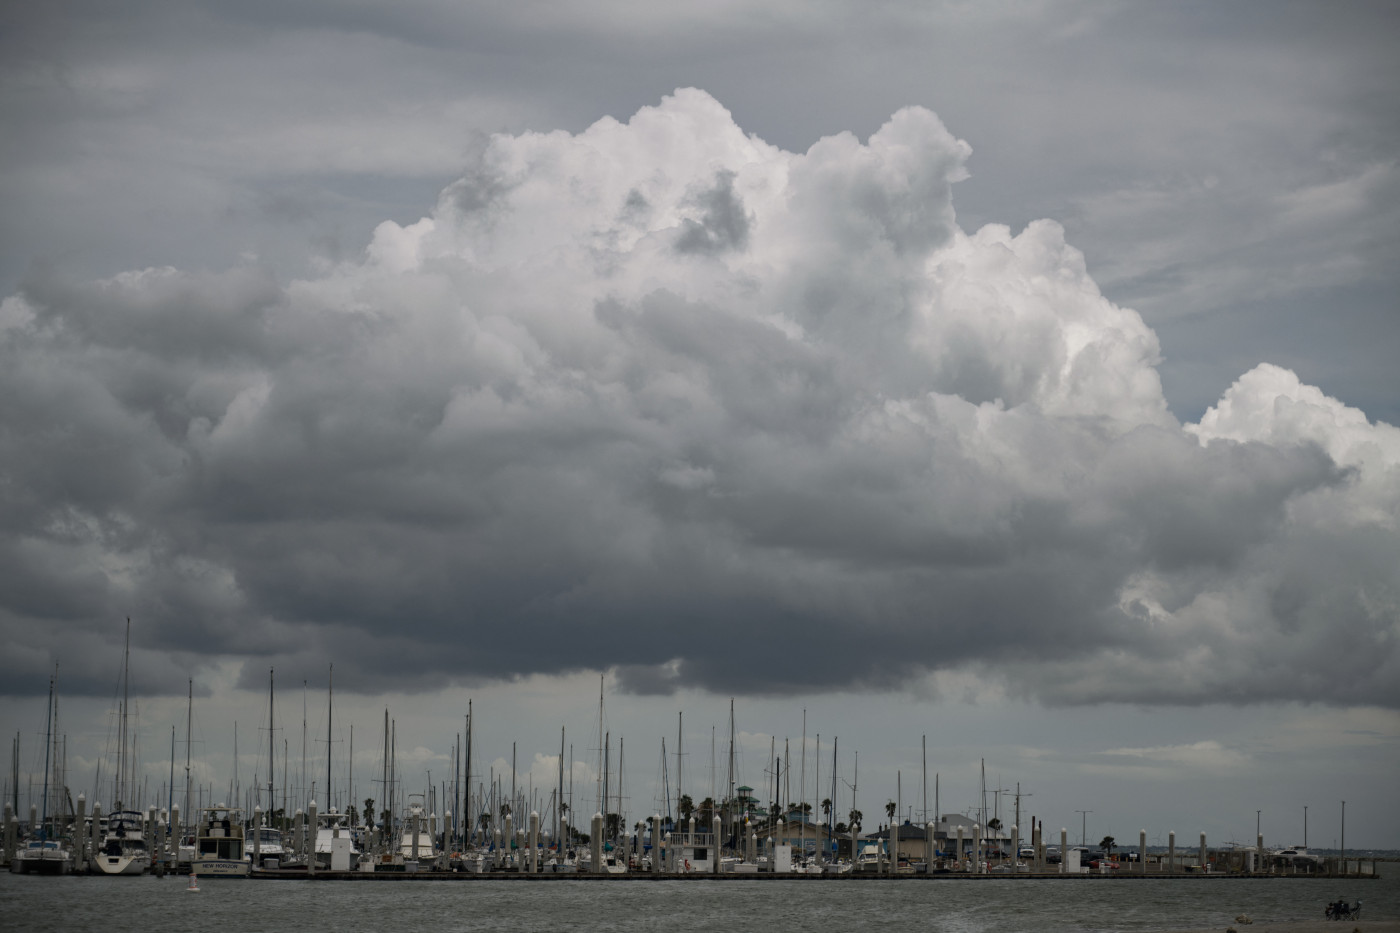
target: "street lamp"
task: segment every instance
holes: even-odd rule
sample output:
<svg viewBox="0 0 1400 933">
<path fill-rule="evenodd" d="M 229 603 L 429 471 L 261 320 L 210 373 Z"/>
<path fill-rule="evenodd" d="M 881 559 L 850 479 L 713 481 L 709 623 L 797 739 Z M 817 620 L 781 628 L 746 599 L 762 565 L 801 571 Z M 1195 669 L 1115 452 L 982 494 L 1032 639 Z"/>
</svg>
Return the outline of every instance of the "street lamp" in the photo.
<svg viewBox="0 0 1400 933">
<path fill-rule="evenodd" d="M 1087 837 L 1086 833 L 1087 819 L 1087 814 L 1094 812 L 1090 810 L 1076 810 L 1082 815 L 1081 842 L 1081 846 L 1087 846 Z"/>
</svg>

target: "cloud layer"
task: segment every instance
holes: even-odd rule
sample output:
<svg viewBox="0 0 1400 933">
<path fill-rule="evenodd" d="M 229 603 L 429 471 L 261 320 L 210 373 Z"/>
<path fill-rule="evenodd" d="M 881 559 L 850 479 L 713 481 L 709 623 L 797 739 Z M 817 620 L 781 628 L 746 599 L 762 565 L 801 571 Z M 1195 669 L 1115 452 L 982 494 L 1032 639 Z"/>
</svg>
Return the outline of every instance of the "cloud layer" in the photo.
<svg viewBox="0 0 1400 933">
<path fill-rule="evenodd" d="M 622 123 L 607 117 L 580 133 L 497 135 L 422 221 L 379 226 L 364 258 L 285 285 L 253 265 L 210 274 L 155 267 L 89 283 L 37 275 L 0 306 L 0 560 L 4 682 L 12 692 L 34 691 L 54 658 L 70 669 L 69 689 L 107 690 L 122 616 L 132 615 L 150 689 L 182 689 L 185 668 L 203 658 L 278 658 L 279 670 L 334 662 L 345 689 L 428 688 L 451 680 L 616 667 L 627 690 L 661 693 L 683 685 L 743 694 L 890 686 L 943 671 L 973 670 L 1047 703 L 1310 700 L 1400 705 L 1396 650 L 1400 434 L 1266 364 L 1246 373 L 1197 425 L 1179 425 L 1162 399 L 1157 338 L 1136 313 L 1106 300 L 1056 223 L 960 230 L 951 195 L 971 150 L 926 109 L 902 109 L 866 141 L 841 133 L 792 154 L 749 135 L 705 92 L 684 89 Z"/>
</svg>

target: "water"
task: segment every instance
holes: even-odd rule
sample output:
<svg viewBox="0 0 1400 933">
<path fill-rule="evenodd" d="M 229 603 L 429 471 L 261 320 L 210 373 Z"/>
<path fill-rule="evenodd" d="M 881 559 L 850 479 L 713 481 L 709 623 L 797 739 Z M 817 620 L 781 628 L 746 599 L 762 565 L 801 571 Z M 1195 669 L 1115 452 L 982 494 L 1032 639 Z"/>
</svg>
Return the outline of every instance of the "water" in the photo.
<svg viewBox="0 0 1400 933">
<path fill-rule="evenodd" d="M 850 931 L 879 927 L 949 933 L 1156 931 L 1189 928 L 1225 929 L 1242 912 L 1259 922 L 1321 919 L 1324 904 L 1339 897 L 1364 900 L 1366 919 L 1400 919 L 1400 872 L 1376 881 L 1293 879 L 1102 880 L 690 881 L 418 881 L 406 882 L 201 880 L 199 893 L 186 892 L 184 877 L 41 877 L 0 874 L 0 929 L 11 931 L 102 931 L 106 933 L 165 933 L 221 931 L 283 933 L 407 930 L 440 933 L 563 930 L 572 933 L 663 930 L 669 933 L 788 929 Z"/>
</svg>

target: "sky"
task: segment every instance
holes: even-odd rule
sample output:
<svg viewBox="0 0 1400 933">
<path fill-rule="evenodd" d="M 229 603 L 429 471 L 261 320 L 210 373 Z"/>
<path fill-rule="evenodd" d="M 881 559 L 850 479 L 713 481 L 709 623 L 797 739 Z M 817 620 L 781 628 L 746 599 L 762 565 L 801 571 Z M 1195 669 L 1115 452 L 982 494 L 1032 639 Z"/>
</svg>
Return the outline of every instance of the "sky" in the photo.
<svg viewBox="0 0 1400 933">
<path fill-rule="evenodd" d="M 22 793 L 37 773 L 54 668 L 70 786 L 106 801 L 128 617 L 131 706 L 149 787 L 184 769 L 188 716 L 193 780 L 215 789 L 267 779 L 269 672 L 277 684 L 273 736 L 306 798 L 324 766 L 333 664 L 332 799 L 372 796 L 387 708 L 405 781 L 442 782 L 471 701 L 476 768 L 548 789 L 557 781 L 561 728 L 580 798 L 598 772 L 600 677 L 606 735 L 625 740 L 625 808 L 636 818 L 663 808 L 662 738 L 670 783 L 724 792 L 732 699 L 739 782 L 766 788 L 770 748 L 789 745 L 798 797 L 829 797 L 836 740 L 836 811 L 933 813 L 979 808 L 983 773 L 1048 827 L 1114 836 L 1272 842 L 1309 844 L 1347 846 L 1400 847 L 1400 376 L 1400 164 L 1400 15 L 1391 4 L 809 3 L 268 4 L 142 0 L 7 8 L 0 49 L 0 725 L 19 738 Z"/>
</svg>

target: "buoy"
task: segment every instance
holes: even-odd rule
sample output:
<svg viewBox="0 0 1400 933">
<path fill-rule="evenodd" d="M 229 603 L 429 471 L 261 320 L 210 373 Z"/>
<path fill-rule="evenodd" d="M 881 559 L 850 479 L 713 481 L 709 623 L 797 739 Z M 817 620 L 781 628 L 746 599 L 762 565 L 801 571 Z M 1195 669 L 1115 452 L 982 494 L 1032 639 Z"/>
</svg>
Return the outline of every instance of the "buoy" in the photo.
<svg viewBox="0 0 1400 933">
<path fill-rule="evenodd" d="M 186 890 L 190 892 L 196 892 L 200 890 L 197 884 L 197 875 L 192 871 L 188 877 L 188 884 Z"/>
</svg>

